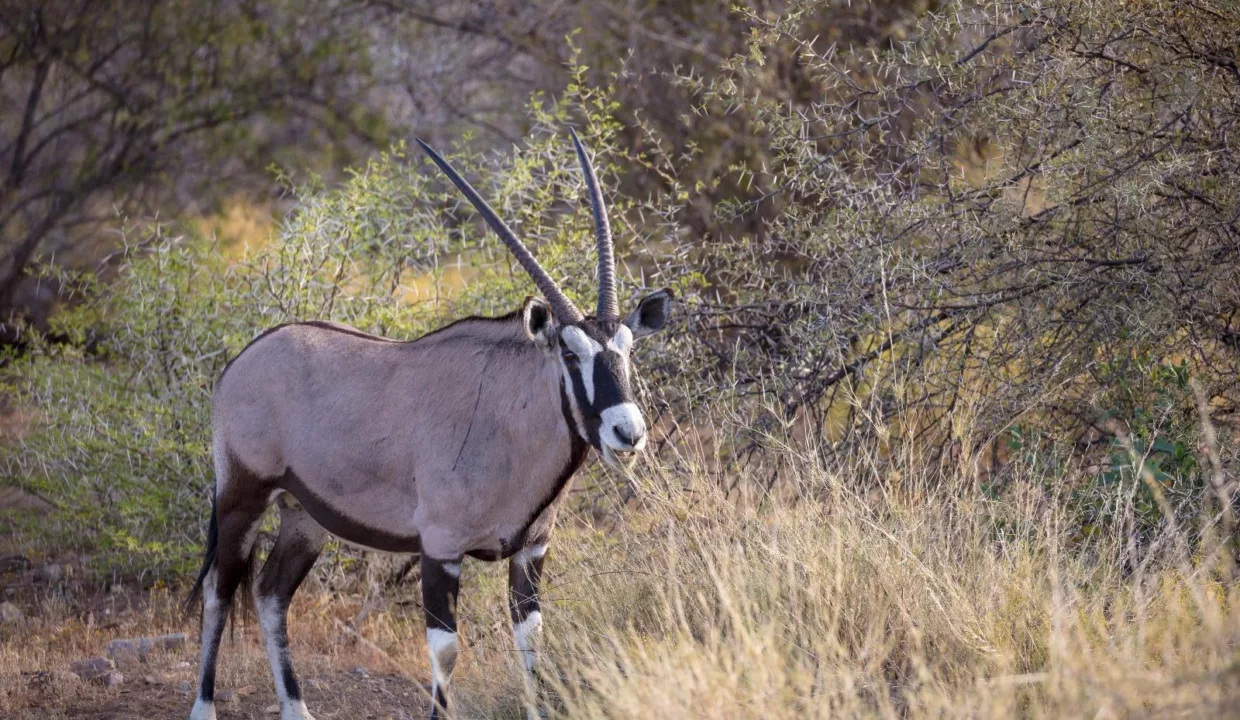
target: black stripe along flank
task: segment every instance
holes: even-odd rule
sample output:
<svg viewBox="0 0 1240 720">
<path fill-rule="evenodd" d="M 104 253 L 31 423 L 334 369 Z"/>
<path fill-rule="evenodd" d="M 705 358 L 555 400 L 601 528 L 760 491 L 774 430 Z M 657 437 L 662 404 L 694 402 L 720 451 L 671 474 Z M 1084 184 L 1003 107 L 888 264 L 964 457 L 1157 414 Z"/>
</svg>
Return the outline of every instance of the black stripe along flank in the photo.
<svg viewBox="0 0 1240 720">
<path fill-rule="evenodd" d="M 290 493 L 299 501 L 314 520 L 325 529 L 344 540 L 377 550 L 402 553 L 421 552 L 420 536 L 401 536 L 361 524 L 335 510 L 329 503 L 312 492 L 292 469 L 288 468 L 276 484 Z"/>
</svg>

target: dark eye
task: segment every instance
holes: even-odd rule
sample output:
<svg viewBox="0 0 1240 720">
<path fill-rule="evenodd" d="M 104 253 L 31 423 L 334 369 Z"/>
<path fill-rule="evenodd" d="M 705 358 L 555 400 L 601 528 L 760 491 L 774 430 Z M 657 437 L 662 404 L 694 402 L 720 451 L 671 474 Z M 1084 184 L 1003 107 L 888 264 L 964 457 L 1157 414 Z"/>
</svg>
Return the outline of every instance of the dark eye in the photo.
<svg viewBox="0 0 1240 720">
<path fill-rule="evenodd" d="M 571 350 L 565 347 L 566 348 L 562 348 L 562 359 L 567 363 L 576 363 L 578 359 L 577 355 Z"/>
</svg>

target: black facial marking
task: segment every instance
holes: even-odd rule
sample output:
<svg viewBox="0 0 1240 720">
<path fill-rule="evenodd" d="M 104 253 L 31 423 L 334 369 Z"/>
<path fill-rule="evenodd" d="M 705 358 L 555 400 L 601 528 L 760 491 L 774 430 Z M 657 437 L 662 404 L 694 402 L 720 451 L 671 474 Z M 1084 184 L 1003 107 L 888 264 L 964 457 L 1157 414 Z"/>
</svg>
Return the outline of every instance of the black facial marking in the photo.
<svg viewBox="0 0 1240 720">
<path fill-rule="evenodd" d="M 623 360 L 616 352 L 607 349 L 595 356 L 594 365 L 594 384 L 595 396 L 594 405 L 598 412 L 622 403 L 631 401 L 631 393 L 628 388 L 627 378 L 622 364 Z"/>
<path fill-rule="evenodd" d="M 620 327 L 620 323 L 615 321 L 600 322 L 591 316 L 575 326 L 605 349 L 594 356 L 591 372 L 594 391 L 593 403 L 586 395 L 581 363 L 566 358 L 565 364 L 572 384 L 571 392 L 585 424 L 584 430 L 590 445 L 601 450 L 600 431 L 603 411 L 620 403 L 634 402 L 625 363 L 626 359 L 618 353 L 608 348 L 608 344 Z M 560 337 L 561 352 L 572 350 Z"/>
<path fill-rule="evenodd" d="M 599 448 L 601 442 L 599 435 L 601 420 L 600 411 L 596 411 L 587 396 L 580 366 L 569 367 L 569 375 L 572 382 L 572 390 L 576 405 L 580 412 L 585 426 L 584 430 L 590 445 Z"/>
</svg>

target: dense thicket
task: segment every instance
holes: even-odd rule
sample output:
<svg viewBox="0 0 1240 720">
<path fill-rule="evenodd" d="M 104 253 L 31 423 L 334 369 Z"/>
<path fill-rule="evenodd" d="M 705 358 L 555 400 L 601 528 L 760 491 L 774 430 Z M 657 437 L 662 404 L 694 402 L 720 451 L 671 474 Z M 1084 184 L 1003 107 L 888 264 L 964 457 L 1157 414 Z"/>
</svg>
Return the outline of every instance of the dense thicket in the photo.
<svg viewBox="0 0 1240 720">
<path fill-rule="evenodd" d="M 93 268 L 114 249 L 118 215 L 180 221 L 262 201 L 279 193 L 268 166 L 305 176 L 317 172 L 332 178 L 397 138 L 445 139 L 476 131 L 473 148 L 508 148 L 529 133 L 534 121 L 520 109 L 531 95 L 557 96 L 571 79 L 570 67 L 584 68 L 583 80 L 592 85 L 614 84 L 622 146 L 635 151 L 653 140 L 697 190 L 681 218 L 698 235 L 715 238 L 714 203 L 752 190 L 737 186 L 731 167 L 736 161 L 758 168 L 768 156 L 743 107 L 700 109 L 699 81 L 715 77 L 724 59 L 743 49 L 750 23 L 722 3 L 530 2 L 318 0 L 314 2 L 159 0 L 120 3 L 62 0 L 48 3 L 9 2 L 0 7 L 0 94 L 9 109 L 0 119 L 0 319 L 8 342 L 19 341 L 24 325 L 45 333 L 47 318 L 72 291 L 29 271 L 40 263 Z M 881 43 L 904 32 L 899 24 L 926 5 L 902 1 L 857 7 L 823 5 L 814 13 L 813 34 L 853 44 Z M 772 48 L 771 62 L 783 68 L 747 84 L 746 91 L 773 98 L 801 93 L 804 85 L 793 48 Z M 642 196 L 667 190 L 667 177 L 651 168 L 632 162 L 618 175 L 621 192 Z M 746 7 L 776 17 L 786 3 L 761 0 Z M 762 232 L 761 215 L 743 221 L 750 232 Z"/>
<path fill-rule="evenodd" d="M 1168 523 L 1200 533 L 1235 530 L 1234 379 L 1239 368 L 1240 192 L 1234 130 L 1240 114 L 1239 11 L 1225 3 L 1091 2 L 1044 0 L 847 9 L 818 1 L 744 8 L 726 16 L 679 14 L 657 3 L 629 39 L 651 36 L 695 58 L 690 65 L 650 65 L 651 57 L 613 52 L 619 22 L 603 11 L 573 40 L 560 93 L 533 95 L 511 153 L 478 155 L 476 139 L 458 147 L 460 162 L 570 292 L 590 296 L 589 220 L 564 127 L 573 123 L 595 150 L 625 250 L 622 295 L 670 283 L 682 296 L 676 330 L 642 351 L 646 403 L 658 420 L 669 462 L 700 463 L 689 448 L 710 447 L 709 471 L 729 491 L 741 476 L 775 491 L 788 459 L 812 454 L 827 467 L 851 457 L 916 459 L 931 477 L 971 478 L 974 492 L 1002 498 L 1013 470 L 1036 468 L 1045 502 L 1064 505 L 1085 537 L 1101 529 L 1128 540 L 1131 563 Z M 295 185 L 294 208 L 271 243 L 230 264 L 207 239 L 132 230 L 117 281 L 102 285 L 74 276 L 87 302 L 57 320 L 64 337 L 99 336 L 97 359 L 71 344 L 37 348 L 10 367 L 19 400 L 39 407 L 43 423 L 20 445 L 3 448 L 8 478 L 58 503 L 66 539 L 132 553 L 137 568 L 179 558 L 197 534 L 209 483 L 207 403 L 218 368 L 260 328 L 288 319 L 330 318 L 406 338 L 455 316 L 510 310 L 530 288 L 467 208 L 399 147 L 335 186 Z M 454 5 L 450 19 L 409 4 L 389 7 L 450 34 L 478 34 L 508 54 L 507 72 L 529 63 L 537 43 L 512 45 L 505 34 L 521 15 Z"/>
<path fill-rule="evenodd" d="M 178 0 L 146 0 L 118 3 L 70 0 L 33 3 L 8 0 L 0 5 L 0 94 L 6 109 L 0 116 L 0 316 L 7 341 L 16 340 L 24 314 L 43 322 L 59 286 L 25 281 L 33 262 L 57 260 L 59 266 L 93 266 L 114 248 L 112 229 L 118 216 L 210 211 L 223 196 L 244 191 L 263 193 L 269 163 L 297 163 L 299 171 L 322 170 L 358 157 L 358 151 L 387 138 L 384 114 L 372 110 L 367 96 L 380 78 L 367 37 L 381 15 L 359 3 L 327 1 L 307 4 L 272 1 L 203 3 Z"/>
</svg>

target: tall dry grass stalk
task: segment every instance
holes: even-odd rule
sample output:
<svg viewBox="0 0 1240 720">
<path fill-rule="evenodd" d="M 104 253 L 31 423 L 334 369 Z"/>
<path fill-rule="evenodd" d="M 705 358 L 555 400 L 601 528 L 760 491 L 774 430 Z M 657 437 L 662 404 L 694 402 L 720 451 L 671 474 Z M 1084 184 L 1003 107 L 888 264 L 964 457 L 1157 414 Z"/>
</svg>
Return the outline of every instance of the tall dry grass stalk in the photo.
<svg viewBox="0 0 1240 720">
<path fill-rule="evenodd" d="M 862 477 L 878 466 L 859 461 L 852 470 L 823 468 L 808 455 L 786 465 L 794 493 L 762 501 L 727 499 L 714 481 L 655 469 L 637 482 L 642 508 L 612 532 L 563 531 L 555 544 L 547 596 L 548 659 L 558 676 L 550 681 L 558 715 L 575 718 L 724 717 L 1223 717 L 1240 707 L 1240 592 L 1205 563 L 1183 563 L 1172 542 L 1161 543 L 1167 555 L 1124 573 L 1119 539 L 1082 547 L 1034 477 L 1018 481 L 1006 501 L 983 500 L 963 488 L 939 491 L 906 470 L 897 479 Z"/>
</svg>

